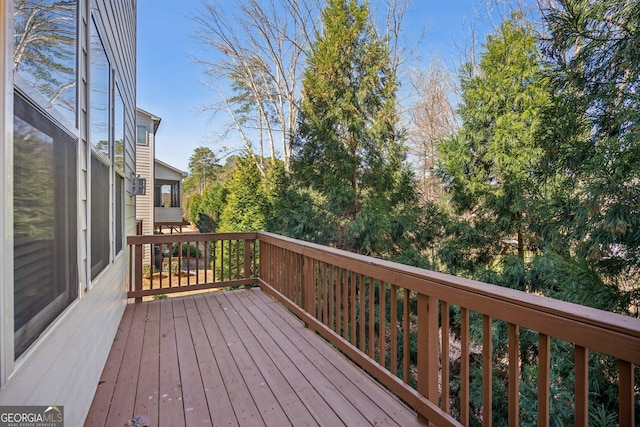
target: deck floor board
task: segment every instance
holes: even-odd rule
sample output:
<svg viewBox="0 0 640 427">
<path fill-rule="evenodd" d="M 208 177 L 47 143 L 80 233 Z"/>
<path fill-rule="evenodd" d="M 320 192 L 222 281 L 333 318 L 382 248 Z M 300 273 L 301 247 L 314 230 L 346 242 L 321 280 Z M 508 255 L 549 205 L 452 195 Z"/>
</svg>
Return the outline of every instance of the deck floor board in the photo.
<svg viewBox="0 0 640 427">
<path fill-rule="evenodd" d="M 86 426 L 143 425 L 175 426 L 226 425 L 236 426 L 283 425 L 420 425 L 414 412 L 388 392 L 313 332 L 305 328 L 302 322 L 260 290 L 245 290 L 220 292 L 145 302 L 127 307 L 85 424 Z"/>
</svg>

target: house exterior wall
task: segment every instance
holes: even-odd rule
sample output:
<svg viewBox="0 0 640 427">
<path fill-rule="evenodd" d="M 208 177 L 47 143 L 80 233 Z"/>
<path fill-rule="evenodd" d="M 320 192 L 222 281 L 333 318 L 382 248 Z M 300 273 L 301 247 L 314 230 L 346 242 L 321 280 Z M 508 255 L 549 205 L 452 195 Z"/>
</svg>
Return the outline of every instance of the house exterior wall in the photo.
<svg viewBox="0 0 640 427">
<path fill-rule="evenodd" d="M 0 197 L 3 201 L 0 213 L 0 261 L 2 270 L 0 276 L 0 405 L 64 405 L 66 426 L 81 426 L 89 409 L 126 303 L 125 286 L 128 268 L 127 250 L 115 251 L 114 213 L 110 217 L 110 230 L 111 251 L 108 265 L 93 281 L 90 276 L 91 254 L 91 148 L 89 144 L 91 61 L 89 29 L 94 19 L 109 61 L 112 81 L 118 86 L 123 101 L 124 125 L 124 172 L 123 221 L 124 235 L 135 234 L 135 197 L 130 194 L 132 178 L 136 171 L 135 159 L 136 23 L 136 0 L 78 0 L 77 99 L 75 135 L 77 139 L 77 236 L 78 296 L 63 311 L 18 358 L 14 358 L 13 312 L 14 308 L 13 197 L 13 97 L 14 85 L 12 53 L 14 0 L 0 0 L 0 167 Z M 112 182 L 109 192 L 115 192 Z"/>
<path fill-rule="evenodd" d="M 173 181 L 179 182 L 183 179 L 184 173 L 175 169 L 176 168 L 170 168 L 156 161 L 154 177 L 156 180 L 160 180 Z"/>
<path fill-rule="evenodd" d="M 138 110 L 136 117 L 136 126 L 146 126 L 147 130 L 147 145 L 142 145 L 138 144 L 136 147 L 136 176 L 146 179 L 146 194 L 136 196 L 136 208 L 135 215 L 138 220 L 142 220 L 143 234 L 153 234 L 154 228 L 153 194 L 154 182 L 154 168 L 153 170 L 155 151 L 155 136 L 153 131 L 154 125 L 150 116 Z"/>
<path fill-rule="evenodd" d="M 182 222 L 182 207 L 155 207 L 155 222 L 160 224 L 162 223 L 166 224 L 171 223 L 178 223 Z"/>
</svg>

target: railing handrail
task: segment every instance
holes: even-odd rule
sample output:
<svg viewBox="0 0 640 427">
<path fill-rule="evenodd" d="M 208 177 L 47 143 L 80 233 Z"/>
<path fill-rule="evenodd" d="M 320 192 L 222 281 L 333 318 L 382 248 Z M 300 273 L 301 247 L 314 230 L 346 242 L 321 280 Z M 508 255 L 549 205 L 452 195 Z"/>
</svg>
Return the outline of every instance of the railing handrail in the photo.
<svg viewBox="0 0 640 427">
<path fill-rule="evenodd" d="M 177 243 L 186 241 L 193 242 L 200 242 L 224 240 L 232 239 L 235 240 L 252 240 L 257 238 L 257 232 L 230 232 L 226 233 L 194 233 L 172 234 L 159 234 L 133 235 L 127 236 L 127 245 L 148 244 Z"/>
<path fill-rule="evenodd" d="M 512 289 L 421 268 L 406 265 L 286 237 L 259 231 L 258 238 L 272 244 L 349 270 L 402 286 L 419 293 L 425 293 L 453 304 L 460 304 L 470 309 L 504 321 L 520 324 L 522 316 L 511 311 L 515 308 L 521 308 L 539 315 L 546 314 L 573 324 L 584 324 L 613 333 L 639 338 L 634 347 L 625 349 L 625 360 L 640 365 L 640 319 Z M 580 344 L 585 338 L 580 331 L 557 329 L 557 325 L 542 331 L 538 323 L 527 327 L 571 342 Z M 580 345 L 617 357 L 612 351 L 612 342 L 599 340 Z M 492 299 L 489 305 L 479 300 L 487 298 Z M 430 285 L 428 289 L 423 288 L 424 284 Z M 458 301 L 464 297 L 464 302 Z"/>
</svg>

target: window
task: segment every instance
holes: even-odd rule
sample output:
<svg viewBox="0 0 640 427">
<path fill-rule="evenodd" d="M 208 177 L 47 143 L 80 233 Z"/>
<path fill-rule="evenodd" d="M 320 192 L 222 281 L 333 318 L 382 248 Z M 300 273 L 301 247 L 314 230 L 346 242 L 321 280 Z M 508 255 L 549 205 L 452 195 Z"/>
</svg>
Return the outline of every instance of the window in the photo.
<svg viewBox="0 0 640 427">
<path fill-rule="evenodd" d="M 147 127 L 142 125 L 138 125 L 137 128 L 137 133 L 136 140 L 138 145 L 148 145 L 147 136 Z"/>
<path fill-rule="evenodd" d="M 124 215 L 124 177 L 116 173 L 115 178 L 115 252 L 117 254 L 123 250 L 124 234 L 124 225 L 123 221 Z"/>
<path fill-rule="evenodd" d="M 77 72 L 76 68 L 77 56 L 77 1 L 41 0 L 15 1 L 14 40 L 14 69 L 16 85 L 34 101 L 47 111 L 53 110 L 64 118 L 69 125 L 76 126 Z"/>
<path fill-rule="evenodd" d="M 92 280 L 110 263 L 110 200 L 112 139 L 109 132 L 110 118 L 110 86 L 111 75 L 109 62 L 103 45 L 99 36 L 95 22 L 92 20 L 91 32 L 90 93 L 90 115 L 89 134 L 91 150 L 91 277 Z"/>
<path fill-rule="evenodd" d="M 114 158 L 116 171 L 123 175 L 124 175 L 125 152 L 124 148 L 125 138 L 125 128 L 124 123 L 125 119 L 124 112 L 124 103 L 118 86 L 116 83 L 114 95 L 115 96 L 114 105 Z"/>
<path fill-rule="evenodd" d="M 121 252 L 123 248 L 124 230 L 124 208 L 125 158 L 124 141 L 125 143 L 124 108 L 124 103 L 118 85 L 115 85 L 114 116 L 114 138 L 115 152 L 114 156 L 115 174 L 114 186 L 115 194 L 115 253 L 117 254 Z"/>
<path fill-rule="evenodd" d="M 15 358 L 21 355 L 38 337 L 44 330 L 78 295 L 77 251 L 77 239 L 76 140 L 23 98 L 15 94 L 14 99 L 14 292 Z"/>
<path fill-rule="evenodd" d="M 180 182 L 174 182 L 166 184 L 156 185 L 154 191 L 154 207 L 180 207 Z"/>
<path fill-rule="evenodd" d="M 14 236 L 14 357 L 18 358 L 78 295 L 77 216 L 77 137 L 72 135 L 76 131 L 77 91 L 77 43 L 78 1 L 40 0 L 14 1 L 14 118 L 13 122 L 14 140 L 13 152 L 14 194 L 13 230 Z"/>
</svg>

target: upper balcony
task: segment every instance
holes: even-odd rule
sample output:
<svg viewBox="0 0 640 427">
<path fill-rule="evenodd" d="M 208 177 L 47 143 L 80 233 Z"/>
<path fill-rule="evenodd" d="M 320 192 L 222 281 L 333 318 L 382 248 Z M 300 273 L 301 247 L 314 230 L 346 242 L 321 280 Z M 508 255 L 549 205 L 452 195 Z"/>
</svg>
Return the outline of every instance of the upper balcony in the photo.
<svg viewBox="0 0 640 427">
<path fill-rule="evenodd" d="M 598 392 L 588 379 L 594 364 L 614 365 L 612 381 L 618 384 L 618 425 L 635 426 L 639 395 L 633 369 L 640 363 L 640 320 L 535 295 L 359 255 L 262 232 L 245 233 L 138 236 L 128 237 L 131 263 L 129 297 L 137 303 L 127 307 L 85 425 L 373 425 L 408 425 L 427 422 L 436 425 L 468 425 L 472 414 L 488 426 L 495 422 L 492 410 L 496 406 L 495 384 L 506 384 L 509 426 L 519 426 L 523 383 L 532 383 L 530 372 L 523 373 L 522 360 L 534 361 L 537 368 L 534 388 L 538 425 L 548 425 L 559 398 L 551 367 L 562 355 L 554 353 L 562 346 L 573 349 L 565 362 L 571 364 L 573 424 L 588 425 L 590 395 Z M 207 290 L 232 286 L 245 287 L 237 291 L 200 294 Z M 143 252 L 155 254 L 155 267 L 143 265 Z M 186 292 L 199 295 L 166 299 L 152 297 Z M 535 350 L 523 355 L 524 336 Z M 500 342 L 508 342 L 503 352 L 493 351 Z"/>
</svg>

